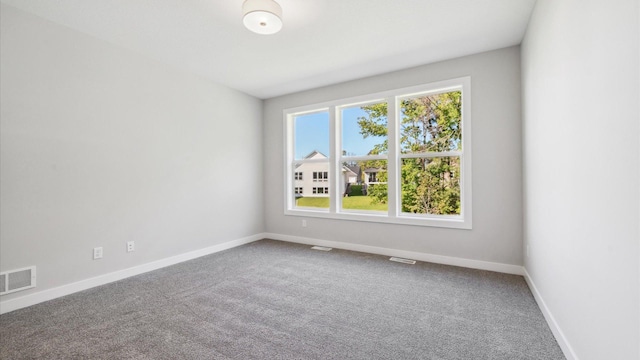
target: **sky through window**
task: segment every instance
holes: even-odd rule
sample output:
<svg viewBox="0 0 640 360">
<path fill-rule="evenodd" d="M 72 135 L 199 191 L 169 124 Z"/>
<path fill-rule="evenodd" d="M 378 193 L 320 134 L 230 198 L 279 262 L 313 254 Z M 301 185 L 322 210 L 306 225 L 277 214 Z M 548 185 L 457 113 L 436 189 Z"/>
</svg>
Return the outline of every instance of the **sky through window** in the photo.
<svg viewBox="0 0 640 360">
<path fill-rule="evenodd" d="M 329 157 L 329 116 L 328 112 L 323 112 L 295 116 L 295 159 L 303 159 L 315 150 L 316 150 Z M 350 155 L 366 155 L 376 144 L 380 143 L 380 139 L 375 137 L 364 138 L 360 133 L 360 128 L 357 122 L 357 118 L 366 116 L 366 113 L 359 107 L 352 107 L 343 109 L 343 149 Z"/>
</svg>

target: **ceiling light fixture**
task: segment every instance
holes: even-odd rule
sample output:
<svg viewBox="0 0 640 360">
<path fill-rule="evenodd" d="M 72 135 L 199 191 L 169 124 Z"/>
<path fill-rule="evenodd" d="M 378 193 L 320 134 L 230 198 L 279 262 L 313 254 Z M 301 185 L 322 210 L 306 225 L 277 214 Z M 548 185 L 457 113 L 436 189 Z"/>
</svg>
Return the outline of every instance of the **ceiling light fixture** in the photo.
<svg viewBox="0 0 640 360">
<path fill-rule="evenodd" d="M 281 19 L 282 13 L 282 8 L 278 3 L 272 0 L 246 0 L 243 4 L 242 8 L 243 12 L 243 23 L 248 29 L 256 33 L 266 35 L 276 33 L 281 30 L 283 24 Z"/>
</svg>

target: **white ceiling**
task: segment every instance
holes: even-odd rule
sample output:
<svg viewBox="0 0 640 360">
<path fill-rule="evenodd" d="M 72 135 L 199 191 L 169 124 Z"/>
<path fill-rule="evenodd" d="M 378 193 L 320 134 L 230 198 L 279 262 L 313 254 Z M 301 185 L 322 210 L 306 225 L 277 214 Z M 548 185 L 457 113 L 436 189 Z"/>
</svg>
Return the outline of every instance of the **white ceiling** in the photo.
<svg viewBox="0 0 640 360">
<path fill-rule="evenodd" d="M 283 8 L 283 30 L 275 35 L 257 35 L 243 28 L 241 7 L 244 0 L 0 0 L 5 3 L 93 36 L 124 47 L 262 99 L 419 65 L 519 44 L 523 37 L 535 0 L 277 0 Z"/>
</svg>

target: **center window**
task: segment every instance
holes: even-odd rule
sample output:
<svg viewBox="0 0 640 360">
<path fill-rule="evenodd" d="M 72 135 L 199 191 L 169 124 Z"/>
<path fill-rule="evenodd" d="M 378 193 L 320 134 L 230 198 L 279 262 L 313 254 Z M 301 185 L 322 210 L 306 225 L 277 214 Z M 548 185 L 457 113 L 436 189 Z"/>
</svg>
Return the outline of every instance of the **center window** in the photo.
<svg viewBox="0 0 640 360">
<path fill-rule="evenodd" d="M 361 221 L 369 221 L 471 229 L 471 163 L 469 106 L 470 100 L 470 78 L 462 78 L 443 82 L 285 110 L 286 134 L 286 199 L 285 213 L 289 215 L 312 216 Z"/>
</svg>

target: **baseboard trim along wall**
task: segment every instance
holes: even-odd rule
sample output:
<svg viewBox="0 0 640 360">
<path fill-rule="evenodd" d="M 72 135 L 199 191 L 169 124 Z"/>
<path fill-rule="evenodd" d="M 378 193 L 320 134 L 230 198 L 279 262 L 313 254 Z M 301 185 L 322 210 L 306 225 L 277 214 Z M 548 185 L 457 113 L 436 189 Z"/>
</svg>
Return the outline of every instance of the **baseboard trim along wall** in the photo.
<svg viewBox="0 0 640 360">
<path fill-rule="evenodd" d="M 57 298 L 120 280 L 130 277 L 204 256 L 229 249 L 266 238 L 264 233 L 260 233 L 254 235 L 233 240 L 201 249 L 166 258 L 148 263 L 117 271 L 76 282 L 58 287 L 37 292 L 9 300 L 4 301 L 0 301 L 0 314 L 6 313 Z"/>
<path fill-rule="evenodd" d="M 490 262 L 424 253 L 371 246 L 304 237 L 270 233 L 264 233 L 265 238 L 309 245 L 315 245 L 380 255 L 404 258 L 427 262 L 484 270 L 517 275 L 524 275 L 524 269 L 522 266 Z"/>
<path fill-rule="evenodd" d="M 563 332 L 558 325 L 554 317 L 550 311 L 538 290 L 525 267 L 524 269 L 524 277 L 528 285 L 532 292 L 534 297 L 550 328 L 565 356 L 569 360 L 579 360 L 566 338 Z"/>
<path fill-rule="evenodd" d="M 17 298 L 0 302 L 0 314 L 6 313 L 47 301 L 151 271 L 222 251 L 263 239 L 270 239 L 308 245 L 315 245 L 353 251 L 404 258 L 427 262 L 484 270 L 523 276 L 532 292 L 535 299 L 567 360 L 579 360 L 536 287 L 525 267 L 520 266 L 468 259 L 371 246 L 304 237 L 270 233 L 260 233 L 254 235 L 229 241 L 201 249 L 155 261 L 76 282 L 58 287 L 37 292 Z"/>
</svg>

